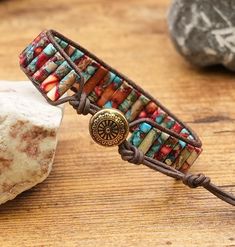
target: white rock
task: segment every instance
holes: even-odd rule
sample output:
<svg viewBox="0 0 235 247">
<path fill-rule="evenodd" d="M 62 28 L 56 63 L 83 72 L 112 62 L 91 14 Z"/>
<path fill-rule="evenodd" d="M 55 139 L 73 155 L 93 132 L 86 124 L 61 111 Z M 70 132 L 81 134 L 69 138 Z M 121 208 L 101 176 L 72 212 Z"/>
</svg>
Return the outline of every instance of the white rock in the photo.
<svg viewBox="0 0 235 247">
<path fill-rule="evenodd" d="M 0 81 L 0 204 L 12 199 L 22 192 L 32 187 L 46 179 L 51 170 L 57 143 L 56 135 L 62 119 L 63 111 L 61 107 L 55 107 L 48 104 L 33 85 L 30 81 L 22 82 L 18 82 Z"/>
</svg>

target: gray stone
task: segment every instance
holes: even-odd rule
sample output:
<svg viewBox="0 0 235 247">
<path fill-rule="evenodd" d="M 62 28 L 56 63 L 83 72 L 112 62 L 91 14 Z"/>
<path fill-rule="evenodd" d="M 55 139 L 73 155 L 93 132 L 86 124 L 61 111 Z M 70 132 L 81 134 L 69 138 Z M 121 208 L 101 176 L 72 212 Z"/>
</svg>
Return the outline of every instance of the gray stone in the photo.
<svg viewBox="0 0 235 247">
<path fill-rule="evenodd" d="M 174 0 L 169 12 L 168 19 L 169 30 L 174 43 L 179 52 L 189 61 L 193 64 L 202 67 L 213 65 L 221 64 L 231 70 L 235 71 L 235 0 Z"/>
</svg>

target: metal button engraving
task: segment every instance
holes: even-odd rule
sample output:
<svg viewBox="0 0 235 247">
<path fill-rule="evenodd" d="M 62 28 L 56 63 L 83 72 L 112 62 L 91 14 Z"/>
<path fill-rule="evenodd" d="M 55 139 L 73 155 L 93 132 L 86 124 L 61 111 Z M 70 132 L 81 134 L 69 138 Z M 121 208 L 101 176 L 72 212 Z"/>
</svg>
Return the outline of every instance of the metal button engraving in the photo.
<svg viewBox="0 0 235 247">
<path fill-rule="evenodd" d="M 90 134 L 93 140 L 97 143 L 103 146 L 116 146 L 120 144 L 126 139 L 129 132 L 129 127 L 128 122 L 123 114 L 119 110 L 113 109 L 104 109 L 99 111 L 91 117 L 89 126 Z"/>
</svg>

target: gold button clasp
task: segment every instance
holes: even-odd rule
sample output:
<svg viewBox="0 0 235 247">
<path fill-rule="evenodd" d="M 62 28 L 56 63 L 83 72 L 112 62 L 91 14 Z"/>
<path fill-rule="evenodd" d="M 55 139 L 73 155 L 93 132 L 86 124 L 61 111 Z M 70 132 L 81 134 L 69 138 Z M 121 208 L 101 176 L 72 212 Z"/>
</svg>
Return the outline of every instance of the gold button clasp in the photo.
<svg viewBox="0 0 235 247">
<path fill-rule="evenodd" d="M 129 125 L 127 120 L 123 114 L 123 113 L 118 110 L 111 108 L 113 109 L 103 109 L 99 111 L 92 116 L 90 120 L 89 128 L 90 134 L 93 140 L 97 143 L 103 146 L 109 147 L 114 146 L 116 146 L 120 144 L 127 138 L 129 131 Z"/>
</svg>

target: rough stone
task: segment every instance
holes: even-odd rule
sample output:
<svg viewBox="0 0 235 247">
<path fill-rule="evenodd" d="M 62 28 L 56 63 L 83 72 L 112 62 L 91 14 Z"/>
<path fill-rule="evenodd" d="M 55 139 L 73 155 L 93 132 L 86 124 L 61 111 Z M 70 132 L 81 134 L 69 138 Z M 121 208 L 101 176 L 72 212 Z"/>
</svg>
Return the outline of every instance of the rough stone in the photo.
<svg viewBox="0 0 235 247">
<path fill-rule="evenodd" d="M 63 111 L 61 107 L 55 107 L 48 104 L 34 87 L 31 82 L 16 82 L 0 81 L 0 204 L 12 199 L 22 192 L 30 188 L 46 179 L 51 170 L 57 143 L 57 132 L 61 122 Z"/>
<path fill-rule="evenodd" d="M 170 9 L 168 17 L 168 23 L 171 36 L 174 43 L 180 53 L 189 61 L 193 64 L 202 67 L 213 65 L 221 64 L 231 70 L 235 71 L 235 1 L 231 0 L 174 0 Z"/>
</svg>

